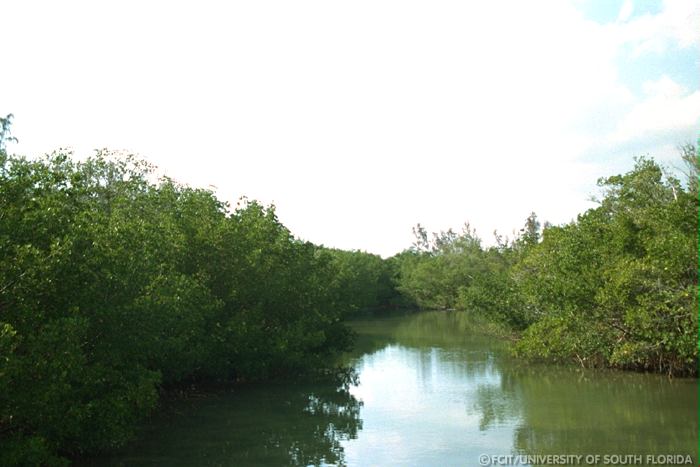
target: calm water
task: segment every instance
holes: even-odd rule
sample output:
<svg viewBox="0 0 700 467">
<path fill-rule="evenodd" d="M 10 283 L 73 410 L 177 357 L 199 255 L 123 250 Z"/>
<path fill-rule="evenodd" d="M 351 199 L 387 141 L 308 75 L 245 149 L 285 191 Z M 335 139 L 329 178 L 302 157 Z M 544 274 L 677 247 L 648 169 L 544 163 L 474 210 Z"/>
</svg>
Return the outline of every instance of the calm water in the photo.
<svg viewBox="0 0 700 467">
<path fill-rule="evenodd" d="M 229 393 L 220 393 L 178 404 L 163 413 L 145 428 L 141 440 L 119 456 L 98 463 L 112 465 L 348 465 L 357 466 L 406 465 L 424 466 L 479 465 L 479 455 L 579 455 L 609 454 L 656 455 L 674 454 L 691 455 L 697 466 L 698 440 L 697 380 L 683 379 L 668 380 L 664 376 L 527 365 L 509 358 L 498 340 L 472 333 L 466 313 L 429 312 L 351 323 L 360 336 L 355 354 L 347 358 L 359 374 L 359 384 L 341 386 L 332 381 L 304 385 L 272 384 L 239 386 Z"/>
</svg>

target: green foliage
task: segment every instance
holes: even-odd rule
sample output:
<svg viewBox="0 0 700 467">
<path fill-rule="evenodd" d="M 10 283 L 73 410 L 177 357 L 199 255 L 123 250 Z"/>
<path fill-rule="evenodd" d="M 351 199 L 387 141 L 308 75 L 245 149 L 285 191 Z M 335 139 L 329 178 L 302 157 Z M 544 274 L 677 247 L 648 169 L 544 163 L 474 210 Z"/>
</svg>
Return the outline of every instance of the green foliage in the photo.
<svg viewBox="0 0 700 467">
<path fill-rule="evenodd" d="M 336 296 L 333 308 L 340 310 L 347 316 L 355 314 L 359 312 L 397 308 L 403 305 L 403 301 L 395 289 L 394 276 L 394 271 L 391 263 L 374 254 L 358 251 L 348 251 L 332 249 L 322 251 L 329 256 L 332 266 L 335 270 L 335 280 Z"/>
<path fill-rule="evenodd" d="M 472 311 L 523 333 L 515 348 L 516 353 L 527 358 L 575 362 L 584 366 L 601 366 L 681 374 L 697 374 L 698 296 L 697 240 L 699 155 L 694 146 L 683 146 L 682 153 L 686 183 L 668 174 L 653 160 L 640 158 L 630 173 L 601 179 L 598 183 L 605 192 L 599 206 L 584 213 L 574 222 L 561 226 L 541 225 L 534 212 L 528 217 L 519 237 L 509 243 L 497 236 L 497 246 L 483 249 L 475 235 L 468 231 L 460 236 L 450 232 L 433 235 L 430 242 L 426 229 L 419 225 L 414 230 L 417 239 L 412 248 L 397 257 L 401 267 L 397 287 L 423 308 L 458 308 Z"/>
<path fill-rule="evenodd" d="M 101 152 L 84 162 L 74 162 L 69 154 L 56 153 L 37 161 L 3 154 L 0 164 L 0 437 L 3 445 L 0 464 L 61 464 L 61 456 L 70 457 L 116 448 L 132 438 L 136 426 L 156 405 L 160 387 L 203 378 L 226 380 L 255 379 L 302 373 L 329 366 L 337 354 L 349 348 L 353 336 L 341 323 L 341 304 L 353 309 L 379 304 L 391 288 L 390 275 L 380 257 L 356 253 L 332 252 L 294 238 L 276 217 L 274 208 L 243 200 L 233 211 L 207 191 L 181 186 L 166 178 L 154 184 L 151 166 L 132 157 Z"/>
<path fill-rule="evenodd" d="M 526 327 L 532 320 L 531 314 L 525 305 L 522 292 L 512 273 L 514 255 L 494 247 L 482 252 L 480 259 L 481 263 L 480 267 L 473 270 L 471 283 L 459 289 L 458 308 L 475 312 L 495 322 L 509 327 L 515 330 L 520 330 Z"/>
<path fill-rule="evenodd" d="M 397 256 L 400 274 L 397 280 L 398 289 L 423 309 L 461 309 L 479 313 L 495 322 L 520 329 L 527 324 L 527 316 L 523 307 L 521 293 L 511 274 L 511 268 L 521 251 L 529 247 L 527 242 L 502 243 L 500 236 L 498 246 L 486 249 L 482 248 L 480 239 L 467 223 L 459 235 L 451 230 L 433 234 L 430 241 L 425 230 L 420 224 L 414 229 L 417 239 L 412 249 Z M 534 212 L 530 220 L 535 219 Z"/>
<path fill-rule="evenodd" d="M 661 168 L 651 160 L 639 159 L 634 170 L 624 175 L 602 179 L 599 183 L 606 191 L 599 207 L 579 217 L 578 222 L 546 232 L 544 241 L 521 264 L 522 283 L 530 304 L 538 309 L 542 317 L 524 336 L 518 348 L 521 353 L 532 356 L 558 355 L 563 358 L 574 358 L 583 365 L 606 365 L 679 374 L 696 372 L 697 355 L 697 197 L 672 177 L 665 177 Z"/>
<path fill-rule="evenodd" d="M 10 131 L 11 123 L 13 116 L 12 114 L 9 114 L 4 117 L 0 117 L 0 156 L 6 153 L 6 142 L 17 142 L 17 138 L 12 136 Z"/>
<path fill-rule="evenodd" d="M 470 284 L 474 276 L 482 266 L 480 240 L 469 226 L 465 225 L 463 230 L 459 235 L 451 230 L 433 234 L 433 239 L 428 242 L 426 230 L 419 224 L 414 230 L 417 239 L 412 249 L 402 254 L 397 258 L 399 265 L 399 276 L 398 289 L 423 309 L 451 309 L 456 308 L 460 289 Z"/>
<path fill-rule="evenodd" d="M 0 423 L 0 464 L 62 465 L 66 458 L 115 448 L 133 437 L 135 427 L 157 404 L 159 388 L 198 379 L 247 380 L 299 374 L 325 367 L 352 344 L 352 335 L 340 320 L 361 311 L 411 306 L 438 309 L 462 308 L 523 333 L 515 352 L 527 357 L 680 374 L 697 374 L 697 284 L 698 154 L 694 146 L 683 147 L 686 182 L 668 175 L 652 160 L 639 159 L 633 171 L 599 181 L 606 193 L 599 205 L 568 225 L 542 228 L 534 212 L 528 217 L 519 237 L 486 249 L 468 224 L 460 234 L 450 230 L 429 236 L 418 224 L 414 247 L 388 260 L 364 252 L 329 249 L 296 239 L 278 219 L 274 207 L 243 200 L 232 210 L 208 191 L 180 185 L 166 178 L 154 183 L 152 166 L 131 156 L 100 152 L 83 162 L 75 162 L 69 154 L 56 153 L 35 161 L 6 154 L 5 143 L 10 140 L 10 116 L 0 120 Z"/>
</svg>

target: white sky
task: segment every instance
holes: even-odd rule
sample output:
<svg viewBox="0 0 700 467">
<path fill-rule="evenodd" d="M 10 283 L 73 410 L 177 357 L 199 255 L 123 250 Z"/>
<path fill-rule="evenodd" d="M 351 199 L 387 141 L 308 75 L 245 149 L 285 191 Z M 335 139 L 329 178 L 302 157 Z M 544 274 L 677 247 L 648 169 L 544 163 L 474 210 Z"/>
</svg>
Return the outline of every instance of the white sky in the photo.
<svg viewBox="0 0 700 467">
<path fill-rule="evenodd" d="M 565 223 L 587 208 L 597 178 L 631 168 L 633 155 L 651 154 L 671 162 L 678 144 L 696 141 L 700 114 L 700 90 L 697 82 L 700 35 L 700 2 L 689 0 L 662 2 L 598 2 L 598 10 L 579 0 L 523 1 L 254 1 L 228 2 L 64 2 L 4 1 L 0 21 L 6 42 L 0 85 L 0 114 L 14 113 L 13 134 L 21 140 L 9 152 L 34 155 L 69 146 L 82 156 L 99 147 L 132 150 L 158 165 L 165 174 L 195 186 L 215 185 L 219 197 L 232 202 L 243 195 L 276 205 L 280 219 L 299 237 L 329 246 L 364 250 L 388 256 L 411 245 L 411 227 L 419 221 L 430 230 L 458 228 L 468 220 L 488 243 L 495 228 L 507 235 L 521 226 L 531 210 L 552 223 Z"/>
</svg>

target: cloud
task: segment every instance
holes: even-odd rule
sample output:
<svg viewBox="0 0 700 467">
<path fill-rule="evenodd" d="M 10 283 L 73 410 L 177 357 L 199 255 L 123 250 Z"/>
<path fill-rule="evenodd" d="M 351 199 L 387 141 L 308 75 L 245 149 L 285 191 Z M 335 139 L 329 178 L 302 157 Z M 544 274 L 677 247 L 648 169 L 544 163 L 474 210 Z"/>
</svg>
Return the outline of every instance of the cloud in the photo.
<svg viewBox="0 0 700 467">
<path fill-rule="evenodd" d="M 631 46 L 633 56 L 638 56 L 648 53 L 662 53 L 673 47 L 687 48 L 700 46 L 700 3 L 694 0 L 664 0 L 661 13 L 654 15 L 647 14 L 633 19 L 623 24 L 616 24 L 612 27 L 616 29 L 617 39 L 621 45 L 627 44 Z M 625 13 L 626 9 L 624 5 L 619 14 Z"/>
<path fill-rule="evenodd" d="M 617 20 L 619 22 L 626 22 L 631 16 L 634 10 L 634 4 L 632 0 L 625 0 L 622 5 L 619 12 Z"/>
<path fill-rule="evenodd" d="M 495 227 L 508 234 L 533 210 L 553 223 L 565 222 L 590 205 L 585 201 L 597 177 L 609 173 L 610 160 L 589 161 L 591 152 L 619 155 L 629 140 L 648 141 L 652 133 L 668 145 L 670 127 L 686 129 L 697 103 L 696 91 L 673 88 L 677 80 L 648 76 L 647 94 L 637 95 L 626 85 L 619 58 L 631 52 L 695 46 L 691 17 L 698 8 L 680 0 L 665 3 L 661 14 L 637 16 L 626 5 L 620 12 L 621 22 L 603 25 L 587 20 L 574 3 L 552 0 L 525 2 L 500 0 L 495 2 L 361 0 L 347 4 L 323 1 L 143 4 L 126 1 L 108 10 L 93 3 L 38 4 L 10 3 L 6 34 L 14 40 L 4 60 L 11 65 L 0 88 L 0 101 L 16 115 L 14 131 L 21 141 L 16 150 L 32 154 L 71 144 L 81 150 L 99 147 L 127 148 L 148 157 L 174 178 L 200 186 L 216 185 L 222 198 L 234 201 L 240 194 L 277 204 L 280 217 L 300 237 L 334 246 L 364 249 L 388 255 L 410 245 L 412 225 L 419 221 L 436 230 L 457 227 L 467 219 L 487 238 Z"/>
<path fill-rule="evenodd" d="M 628 113 L 620 121 L 617 129 L 612 137 L 612 141 L 616 144 L 623 144 L 638 138 L 642 134 L 647 140 L 670 134 L 687 134 L 692 132 L 700 122 L 700 90 L 691 91 L 684 88 L 669 77 L 665 75 L 658 80 L 645 82 L 644 88 L 646 95 L 632 106 Z"/>
</svg>

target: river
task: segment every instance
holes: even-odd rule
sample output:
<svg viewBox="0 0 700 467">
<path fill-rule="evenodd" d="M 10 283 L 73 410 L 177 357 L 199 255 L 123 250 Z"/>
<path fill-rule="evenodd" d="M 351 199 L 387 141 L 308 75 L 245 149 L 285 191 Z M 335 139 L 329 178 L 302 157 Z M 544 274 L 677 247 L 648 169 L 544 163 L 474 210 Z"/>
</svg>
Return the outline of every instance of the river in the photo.
<svg viewBox="0 0 700 467">
<path fill-rule="evenodd" d="M 138 440 L 117 456 L 99 462 L 106 465 L 152 465 L 175 466 L 237 465 L 470 466 L 485 463 L 517 465 L 562 462 L 581 465 L 604 465 L 604 461 L 618 465 L 646 465 L 666 459 L 658 456 L 691 456 L 696 466 L 698 461 L 698 388 L 696 379 L 672 379 L 658 375 L 529 364 L 510 358 L 501 340 L 473 332 L 469 314 L 461 312 L 426 312 L 350 322 L 359 335 L 355 352 L 346 359 L 356 370 L 359 382 L 340 386 L 332 381 L 303 384 L 247 384 L 172 405 L 151 420 Z"/>
</svg>

